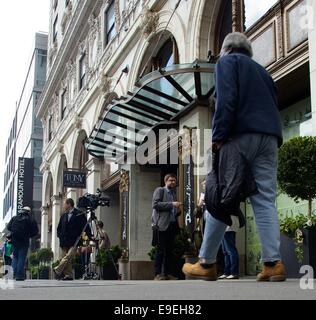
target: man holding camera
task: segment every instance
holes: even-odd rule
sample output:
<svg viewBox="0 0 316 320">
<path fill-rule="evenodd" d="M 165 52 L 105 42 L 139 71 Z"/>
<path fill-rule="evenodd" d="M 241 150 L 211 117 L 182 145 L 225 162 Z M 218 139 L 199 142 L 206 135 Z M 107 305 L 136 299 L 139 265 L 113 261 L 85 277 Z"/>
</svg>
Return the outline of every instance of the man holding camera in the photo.
<svg viewBox="0 0 316 320">
<path fill-rule="evenodd" d="M 57 235 L 60 241 L 60 246 L 62 250 L 62 259 L 59 265 L 55 268 L 53 270 L 57 279 L 60 279 L 64 281 L 69 281 L 73 280 L 72 263 L 72 259 L 76 252 L 78 244 L 77 240 L 81 235 L 84 231 L 90 240 L 92 236 L 90 227 L 87 224 L 87 219 L 84 213 L 75 208 L 73 199 L 68 198 L 65 202 L 64 207 L 64 213 L 61 217 L 58 226 L 57 231 Z M 85 225 L 87 227 L 84 229 Z"/>
</svg>

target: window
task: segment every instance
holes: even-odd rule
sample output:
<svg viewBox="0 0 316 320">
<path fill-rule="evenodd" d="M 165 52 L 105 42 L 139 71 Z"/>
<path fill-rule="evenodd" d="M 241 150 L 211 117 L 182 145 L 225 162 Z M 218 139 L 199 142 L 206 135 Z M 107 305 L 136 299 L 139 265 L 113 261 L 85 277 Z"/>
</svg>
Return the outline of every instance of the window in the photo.
<svg viewBox="0 0 316 320">
<path fill-rule="evenodd" d="M 52 139 L 52 117 L 51 115 L 48 121 L 48 141 L 51 141 Z"/>
<path fill-rule="evenodd" d="M 115 34 L 115 15 L 114 6 L 115 4 L 113 0 L 105 13 L 105 43 L 106 45 L 114 38 Z"/>
<path fill-rule="evenodd" d="M 79 89 L 82 89 L 84 87 L 86 80 L 86 54 L 84 53 L 80 59 L 79 64 L 79 76 L 80 78 Z"/>
<path fill-rule="evenodd" d="M 248 29 L 251 27 L 263 16 L 278 2 L 280 1 L 276 0 L 270 0 L 260 1 L 246 0 L 244 1 L 245 9 L 245 21 L 246 29 Z"/>
<path fill-rule="evenodd" d="M 149 63 L 145 65 L 141 71 L 140 76 L 141 77 L 148 73 L 159 69 L 168 67 L 174 64 L 178 64 L 179 62 L 179 57 L 178 50 L 176 42 L 174 38 L 171 38 L 165 42 L 155 56 L 150 59 L 148 59 L 150 57 L 143 59 L 147 62 L 149 60 Z"/>
<path fill-rule="evenodd" d="M 54 21 L 53 28 L 53 41 L 54 43 L 57 39 L 58 31 L 57 27 L 58 21 L 58 15 L 57 15 Z"/>
<path fill-rule="evenodd" d="M 66 110 L 66 90 L 64 90 L 61 96 L 61 119 L 64 119 Z"/>
</svg>

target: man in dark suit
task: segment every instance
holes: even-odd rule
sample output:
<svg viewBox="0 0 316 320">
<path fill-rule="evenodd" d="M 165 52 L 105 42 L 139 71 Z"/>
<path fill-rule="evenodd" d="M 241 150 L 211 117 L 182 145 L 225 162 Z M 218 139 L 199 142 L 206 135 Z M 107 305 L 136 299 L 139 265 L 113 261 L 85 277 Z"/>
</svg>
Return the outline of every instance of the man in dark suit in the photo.
<svg viewBox="0 0 316 320">
<path fill-rule="evenodd" d="M 263 270 L 257 277 L 257 281 L 285 281 L 285 269 L 281 259 L 279 247 L 280 243 L 280 231 L 277 210 L 275 205 L 276 193 L 277 162 L 278 148 L 282 143 L 282 129 L 278 107 L 276 86 L 272 78 L 266 70 L 252 59 L 253 53 L 251 43 L 244 34 L 236 32 L 226 36 L 222 47 L 221 56 L 216 66 L 216 108 L 213 120 L 213 149 L 219 153 L 224 143 L 234 144 L 250 165 L 258 190 L 257 194 L 250 197 L 254 213 L 262 249 Z M 203 242 L 199 255 L 200 259 L 196 265 L 184 264 L 183 271 L 186 275 L 200 279 L 211 280 L 217 280 L 216 263 L 216 255 L 220 244 L 223 239 L 227 227 L 223 222 L 214 219 L 211 215 L 207 215 L 205 231 Z"/>
<path fill-rule="evenodd" d="M 53 270 L 57 279 L 60 279 L 63 275 L 65 276 L 61 279 L 65 281 L 69 280 L 73 280 L 72 265 L 72 259 L 77 250 L 77 246 L 76 242 L 79 236 L 85 231 L 87 235 L 90 239 L 92 237 L 91 232 L 89 224 L 84 231 L 84 228 L 87 223 L 86 215 L 74 207 L 74 203 L 73 199 L 66 199 L 64 206 L 64 213 L 61 217 L 58 226 L 57 231 L 57 235 L 60 241 L 60 246 L 62 250 L 62 259 L 59 265 L 55 268 Z"/>
<path fill-rule="evenodd" d="M 177 181 L 177 177 L 173 174 L 167 174 L 164 179 L 165 187 L 159 187 L 154 191 L 152 205 L 153 209 L 152 216 L 152 224 L 156 229 L 156 238 L 155 243 L 151 243 L 155 246 L 157 246 L 157 250 L 155 262 L 155 273 L 156 275 L 154 280 L 175 280 L 175 277 L 171 275 L 172 251 L 178 227 L 177 216 L 182 204 L 176 200 L 176 196 L 175 192 Z"/>
</svg>

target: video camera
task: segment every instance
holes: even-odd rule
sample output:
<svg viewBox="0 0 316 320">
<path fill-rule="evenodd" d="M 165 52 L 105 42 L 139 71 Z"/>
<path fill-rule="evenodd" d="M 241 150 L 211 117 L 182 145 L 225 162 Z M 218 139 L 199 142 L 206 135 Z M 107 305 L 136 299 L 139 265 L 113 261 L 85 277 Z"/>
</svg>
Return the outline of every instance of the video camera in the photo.
<svg viewBox="0 0 316 320">
<path fill-rule="evenodd" d="M 100 189 L 97 189 L 97 193 L 94 195 L 95 194 L 90 194 L 88 193 L 78 199 L 77 206 L 78 208 L 83 209 L 90 211 L 92 211 L 96 210 L 99 206 L 103 207 L 107 206 L 108 208 L 110 205 L 110 199 L 107 195 L 102 197 L 102 193 Z"/>
</svg>

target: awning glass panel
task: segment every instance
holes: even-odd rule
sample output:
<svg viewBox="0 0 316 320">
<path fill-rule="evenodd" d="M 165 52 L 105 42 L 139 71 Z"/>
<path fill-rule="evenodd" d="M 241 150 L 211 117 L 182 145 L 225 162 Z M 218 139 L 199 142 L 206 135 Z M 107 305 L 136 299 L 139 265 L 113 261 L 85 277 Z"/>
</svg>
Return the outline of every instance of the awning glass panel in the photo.
<svg viewBox="0 0 316 320">
<path fill-rule="evenodd" d="M 214 92 L 214 64 L 197 61 L 191 64 L 174 65 L 158 71 L 153 72 L 140 79 L 132 93 L 128 93 L 128 96 L 120 99 L 114 99 L 107 108 L 105 112 L 97 123 L 86 144 L 88 151 L 93 156 L 110 160 L 124 156 L 125 153 L 135 151 L 143 142 L 146 136 L 152 129 L 163 123 L 167 124 L 180 113 L 183 109 L 195 102 L 208 100 Z"/>
</svg>

